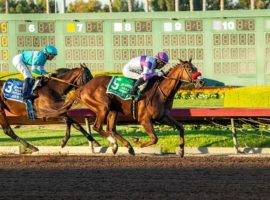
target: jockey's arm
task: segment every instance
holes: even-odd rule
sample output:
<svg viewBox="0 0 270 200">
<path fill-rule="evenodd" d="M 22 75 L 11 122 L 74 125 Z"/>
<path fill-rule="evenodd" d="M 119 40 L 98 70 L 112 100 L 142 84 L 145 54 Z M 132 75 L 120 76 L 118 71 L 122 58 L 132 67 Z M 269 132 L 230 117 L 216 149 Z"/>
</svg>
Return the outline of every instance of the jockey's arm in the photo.
<svg viewBox="0 0 270 200">
<path fill-rule="evenodd" d="M 36 74 L 37 75 L 44 75 L 49 73 L 44 69 L 44 66 L 32 66 L 32 73 Z"/>
<path fill-rule="evenodd" d="M 149 67 L 145 66 L 143 66 L 143 71 L 142 73 L 144 80 L 148 80 L 154 77 L 159 76 L 159 74 L 160 70 L 154 69 L 150 69 Z"/>
</svg>

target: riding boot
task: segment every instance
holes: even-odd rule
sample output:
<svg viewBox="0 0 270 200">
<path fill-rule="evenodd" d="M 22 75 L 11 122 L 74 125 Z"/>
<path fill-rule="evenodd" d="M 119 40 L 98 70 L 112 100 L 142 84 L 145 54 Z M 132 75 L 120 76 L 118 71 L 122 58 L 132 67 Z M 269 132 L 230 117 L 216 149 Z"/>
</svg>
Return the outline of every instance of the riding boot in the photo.
<svg viewBox="0 0 270 200">
<path fill-rule="evenodd" d="M 23 86 L 23 99 L 33 99 L 35 96 L 32 95 L 32 89 L 34 81 L 34 79 L 30 78 L 26 78 Z"/>
<path fill-rule="evenodd" d="M 142 77 L 138 79 L 137 80 L 134 85 L 132 89 L 131 90 L 131 95 L 132 97 L 136 97 L 137 91 L 139 86 L 143 84 L 145 82 L 143 78 Z M 137 98 L 138 100 L 138 97 Z"/>
</svg>

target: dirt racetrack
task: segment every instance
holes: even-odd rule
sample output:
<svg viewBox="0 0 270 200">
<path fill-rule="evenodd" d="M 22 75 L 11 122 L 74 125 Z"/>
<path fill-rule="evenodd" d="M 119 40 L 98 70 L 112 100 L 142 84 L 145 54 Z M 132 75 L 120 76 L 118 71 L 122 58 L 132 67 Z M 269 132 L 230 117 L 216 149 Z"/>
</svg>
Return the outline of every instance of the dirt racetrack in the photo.
<svg viewBox="0 0 270 200">
<path fill-rule="evenodd" d="M 120 200 L 125 199 L 169 199 L 171 200 L 180 199 L 270 199 L 270 157 L 219 157 L 215 156 L 199 157 L 185 157 L 184 159 L 174 156 L 137 156 L 133 157 L 127 156 L 0 156 L 0 199 L 25 199 L 30 200 L 35 199 L 63 199 L 67 200 L 74 199 L 116 199 Z"/>
</svg>

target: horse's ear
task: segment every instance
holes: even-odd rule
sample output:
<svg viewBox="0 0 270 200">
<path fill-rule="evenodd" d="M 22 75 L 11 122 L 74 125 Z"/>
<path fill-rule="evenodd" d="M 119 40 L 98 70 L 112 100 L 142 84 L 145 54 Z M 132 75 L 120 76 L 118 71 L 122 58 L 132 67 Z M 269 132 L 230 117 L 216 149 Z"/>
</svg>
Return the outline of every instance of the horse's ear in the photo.
<svg viewBox="0 0 270 200">
<path fill-rule="evenodd" d="M 189 63 L 193 62 L 192 61 L 192 57 L 189 58 Z"/>
<path fill-rule="evenodd" d="M 86 64 L 84 63 L 80 63 L 80 66 L 83 67 L 87 68 Z"/>
<path fill-rule="evenodd" d="M 181 62 L 179 63 L 183 63 L 185 62 L 181 59 L 177 59 Z"/>
</svg>

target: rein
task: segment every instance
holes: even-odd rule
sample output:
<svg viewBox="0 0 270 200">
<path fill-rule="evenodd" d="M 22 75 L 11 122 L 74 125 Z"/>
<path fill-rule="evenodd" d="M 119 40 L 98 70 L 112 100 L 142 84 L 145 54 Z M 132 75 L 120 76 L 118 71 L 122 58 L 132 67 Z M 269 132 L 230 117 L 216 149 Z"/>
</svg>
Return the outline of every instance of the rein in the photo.
<svg viewBox="0 0 270 200">
<path fill-rule="evenodd" d="M 78 88 L 79 86 L 68 82 L 64 80 L 54 77 L 50 77 L 50 78 L 59 82 L 61 82 L 75 87 Z M 81 77 L 81 73 L 79 76 L 78 75 L 74 82 L 75 82 Z"/>
<path fill-rule="evenodd" d="M 78 87 L 78 86 L 68 82 L 61 79 L 60 79 L 54 77 L 50 77 L 50 79 L 56 80 L 56 81 L 68 84 L 69 85 L 76 87 Z"/>
</svg>

